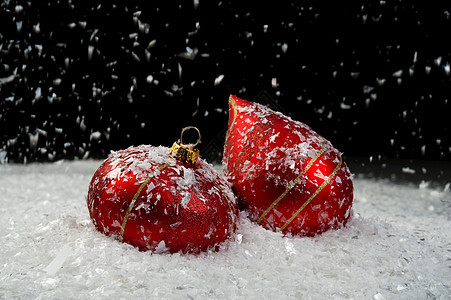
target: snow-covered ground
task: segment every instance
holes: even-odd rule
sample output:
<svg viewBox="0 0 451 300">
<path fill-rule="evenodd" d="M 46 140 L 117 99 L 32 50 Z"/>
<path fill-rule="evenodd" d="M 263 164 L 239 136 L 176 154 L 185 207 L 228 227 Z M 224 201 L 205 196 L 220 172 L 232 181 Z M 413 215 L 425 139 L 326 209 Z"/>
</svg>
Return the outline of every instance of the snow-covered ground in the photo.
<svg viewBox="0 0 451 300">
<path fill-rule="evenodd" d="M 90 221 L 85 199 L 90 178 L 102 161 L 84 160 L 80 161 L 22 165 L 0 165 L 0 219 L 3 225 L 0 247 L 0 298 L 43 299 L 117 299 L 121 298 L 158 299 L 302 299 L 451 299 L 451 192 L 449 186 L 429 187 L 425 184 L 397 184 L 386 180 L 362 178 L 357 175 L 354 179 L 355 191 L 354 215 L 347 227 L 312 238 L 287 238 L 250 223 L 243 214 L 235 239 L 225 243 L 220 251 L 195 256 L 175 254 L 158 255 L 139 251 L 97 232 Z"/>
</svg>

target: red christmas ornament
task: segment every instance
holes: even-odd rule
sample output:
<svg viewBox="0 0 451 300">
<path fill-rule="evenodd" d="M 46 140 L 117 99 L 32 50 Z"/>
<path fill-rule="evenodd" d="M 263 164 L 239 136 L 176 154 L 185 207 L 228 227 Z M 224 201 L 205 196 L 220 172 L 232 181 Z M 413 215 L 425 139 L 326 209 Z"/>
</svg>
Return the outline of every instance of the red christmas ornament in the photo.
<svg viewBox="0 0 451 300">
<path fill-rule="evenodd" d="M 224 151 L 223 165 L 225 174 L 244 209 L 249 212 L 250 219 L 273 231 L 280 231 L 286 234 L 311 236 L 345 224 L 350 215 L 353 198 L 353 186 L 350 173 L 339 152 L 325 139 L 305 125 L 259 104 L 249 102 L 234 96 L 229 97 L 229 124 Z"/>
<path fill-rule="evenodd" d="M 151 250 L 157 252 L 189 252 L 194 253 L 210 249 L 217 249 L 218 245 L 232 235 L 235 229 L 238 217 L 238 211 L 235 197 L 228 184 L 208 163 L 198 157 L 198 151 L 195 147 L 200 140 L 200 134 L 196 127 L 188 127 L 183 130 L 181 139 L 170 148 L 144 145 L 114 152 L 96 171 L 90 183 L 87 201 L 90 216 L 95 226 L 99 231 L 135 246 L 142 250 Z M 187 145 L 182 143 L 183 131 L 195 128 L 199 134 L 199 141 L 194 145 Z"/>
</svg>

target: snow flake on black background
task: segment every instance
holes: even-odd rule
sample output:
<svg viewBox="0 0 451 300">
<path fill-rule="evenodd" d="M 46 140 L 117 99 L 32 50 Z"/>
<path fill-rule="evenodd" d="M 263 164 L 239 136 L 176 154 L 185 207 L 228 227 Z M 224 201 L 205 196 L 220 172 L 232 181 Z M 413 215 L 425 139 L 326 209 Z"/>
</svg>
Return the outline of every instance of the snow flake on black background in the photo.
<svg viewBox="0 0 451 300">
<path fill-rule="evenodd" d="M 0 3 L 0 160 L 18 161 L 53 160 L 64 158 L 105 157 L 110 151 L 140 144 L 169 145 L 177 138 L 181 128 L 193 124 L 202 130 L 203 148 L 213 146 L 209 142 L 223 134 L 227 122 L 228 94 L 254 101 L 264 90 L 286 114 L 309 125 L 348 156 L 383 156 L 397 158 L 451 159 L 451 149 L 449 124 L 451 85 L 451 45 L 444 28 L 450 28 L 450 10 L 437 4 L 396 1 L 329 3 L 313 1 L 302 1 L 254 6 L 237 1 L 178 1 L 163 5 L 140 1 L 8 1 Z"/>
</svg>

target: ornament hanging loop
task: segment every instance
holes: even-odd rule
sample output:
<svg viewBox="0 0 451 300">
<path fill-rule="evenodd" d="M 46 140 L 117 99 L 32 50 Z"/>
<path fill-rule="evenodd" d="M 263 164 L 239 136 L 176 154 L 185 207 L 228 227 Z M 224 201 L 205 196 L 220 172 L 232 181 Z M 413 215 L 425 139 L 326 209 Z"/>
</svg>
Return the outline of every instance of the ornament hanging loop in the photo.
<svg viewBox="0 0 451 300">
<path fill-rule="evenodd" d="M 181 135 L 180 139 L 173 144 L 170 150 L 171 156 L 176 158 L 184 163 L 189 163 L 194 164 L 197 162 L 199 155 L 199 150 L 195 147 L 200 143 L 201 135 L 199 129 L 193 126 L 189 126 L 182 129 Z M 188 129 L 193 129 L 197 131 L 198 134 L 198 138 L 195 144 L 183 144 L 183 135 Z"/>
<path fill-rule="evenodd" d="M 201 139 L 201 135 L 199 129 L 196 127 L 192 126 L 188 126 L 188 127 L 183 128 L 181 133 L 180 142 L 183 145 L 190 146 L 194 148 L 195 147 L 199 144 Z M 190 130 L 188 129 L 193 129 L 197 131 L 198 135 L 198 138 L 195 144 L 191 146 L 191 144 L 184 144 L 183 141 L 183 135 L 185 131 Z"/>
</svg>

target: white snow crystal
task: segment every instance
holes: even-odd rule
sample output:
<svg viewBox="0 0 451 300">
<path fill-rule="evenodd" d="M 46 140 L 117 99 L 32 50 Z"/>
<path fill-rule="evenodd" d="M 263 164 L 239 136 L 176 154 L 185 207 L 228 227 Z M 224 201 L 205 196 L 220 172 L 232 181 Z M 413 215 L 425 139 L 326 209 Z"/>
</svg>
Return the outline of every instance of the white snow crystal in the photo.
<svg viewBox="0 0 451 300">
<path fill-rule="evenodd" d="M 18 13 L 22 12 L 24 8 L 23 7 L 22 5 L 16 5 L 15 8 L 15 12 Z"/>
<path fill-rule="evenodd" d="M 0 78 L 0 83 L 2 84 L 6 83 L 11 82 L 14 80 L 17 75 L 16 74 L 12 74 L 12 75 L 6 77 Z"/>
<path fill-rule="evenodd" d="M 276 134 L 272 135 L 269 139 L 271 143 L 274 143 L 276 138 L 279 136 L 280 132 L 279 132 Z"/>
<path fill-rule="evenodd" d="M 287 254 L 290 256 L 296 254 L 297 252 L 294 245 L 290 240 L 289 238 L 285 238 L 284 241 L 285 246 Z"/>
<path fill-rule="evenodd" d="M 168 248 L 167 248 L 164 240 L 160 242 L 154 252 L 154 253 L 159 254 L 167 252 L 170 249 Z"/>
<path fill-rule="evenodd" d="M 64 245 L 53 260 L 48 264 L 44 270 L 47 274 L 51 276 L 56 274 L 61 268 L 68 257 L 71 253 L 71 247 L 70 243 Z"/>
<path fill-rule="evenodd" d="M 39 133 L 37 130 L 34 134 L 32 133 L 28 133 L 30 142 L 29 146 L 31 149 L 35 149 L 37 146 L 39 138 Z"/>
<path fill-rule="evenodd" d="M 401 77 L 403 73 L 403 72 L 402 68 L 401 70 L 399 70 L 393 73 L 392 74 L 393 77 Z"/>
<path fill-rule="evenodd" d="M 16 24 L 17 32 L 19 32 L 20 33 L 22 29 L 22 26 L 23 22 L 21 21 L 17 21 Z"/>
<path fill-rule="evenodd" d="M 4 151 L 0 151 L 0 164 L 5 164 L 7 161 L 7 152 L 3 150 Z"/>
<path fill-rule="evenodd" d="M 41 88 L 39 87 L 37 87 L 35 91 L 35 99 L 37 99 L 41 97 L 42 96 L 41 92 Z"/>
<path fill-rule="evenodd" d="M 191 193 L 187 192 L 182 193 L 183 196 L 181 200 L 181 205 L 185 208 L 186 208 L 191 198 Z"/>
<path fill-rule="evenodd" d="M 186 51 L 178 54 L 178 56 L 189 60 L 194 60 L 198 53 L 198 49 L 196 48 L 193 49 L 189 47 L 186 47 Z"/>
<path fill-rule="evenodd" d="M 88 60 L 92 60 L 93 55 L 94 51 L 95 47 L 94 49 L 94 46 L 90 45 L 88 47 Z"/>
<path fill-rule="evenodd" d="M 340 108 L 344 110 L 346 110 L 351 109 L 351 105 L 348 105 L 343 102 L 340 103 Z"/>
<path fill-rule="evenodd" d="M 415 170 L 408 167 L 403 167 L 402 170 L 403 173 L 411 174 L 415 174 L 416 172 Z"/>
<path fill-rule="evenodd" d="M 224 77 L 224 75 L 222 74 L 220 75 L 219 76 L 215 78 L 214 85 L 215 86 L 219 85 L 222 81 Z"/>
<path fill-rule="evenodd" d="M 383 86 L 385 84 L 386 80 L 387 79 L 381 78 L 376 78 L 376 79 L 378 86 Z"/>
<path fill-rule="evenodd" d="M 438 58 L 434 59 L 434 62 L 436 66 L 440 66 L 441 65 L 442 57 L 436 57 Z"/>
<path fill-rule="evenodd" d="M 271 83 L 271 87 L 273 88 L 277 88 L 278 87 L 277 78 L 272 78 Z"/>
<path fill-rule="evenodd" d="M 153 48 L 156 44 L 157 41 L 155 39 L 151 41 L 150 41 L 147 47 L 148 49 Z"/>
<path fill-rule="evenodd" d="M 197 9 L 199 5 L 199 0 L 193 0 L 193 3 L 194 9 Z"/>
<path fill-rule="evenodd" d="M 320 169 L 319 168 L 315 170 L 314 176 L 315 176 L 323 180 L 325 180 L 329 177 L 327 176 L 326 176 L 322 173 Z"/>
<path fill-rule="evenodd" d="M 91 140 L 96 140 L 100 139 L 101 135 L 102 134 L 98 131 L 94 131 L 96 132 L 92 132 L 90 136 L 90 140 L 93 141 Z"/>
<path fill-rule="evenodd" d="M 373 298 L 373 299 L 378 300 L 382 300 L 387 299 L 380 293 L 378 293 L 374 295 Z"/>
<path fill-rule="evenodd" d="M 451 68 L 449 63 L 446 63 L 443 67 L 444 70 L 446 75 L 449 76 L 451 72 Z"/>
<path fill-rule="evenodd" d="M 283 53 L 286 53 L 288 48 L 288 44 L 287 43 L 283 43 L 281 47 Z"/>
<path fill-rule="evenodd" d="M 184 173 L 182 182 L 181 183 L 182 185 L 187 186 L 191 186 L 196 184 L 197 183 L 195 174 L 191 168 L 186 168 L 183 166 L 182 165 L 183 173 Z"/>
</svg>

